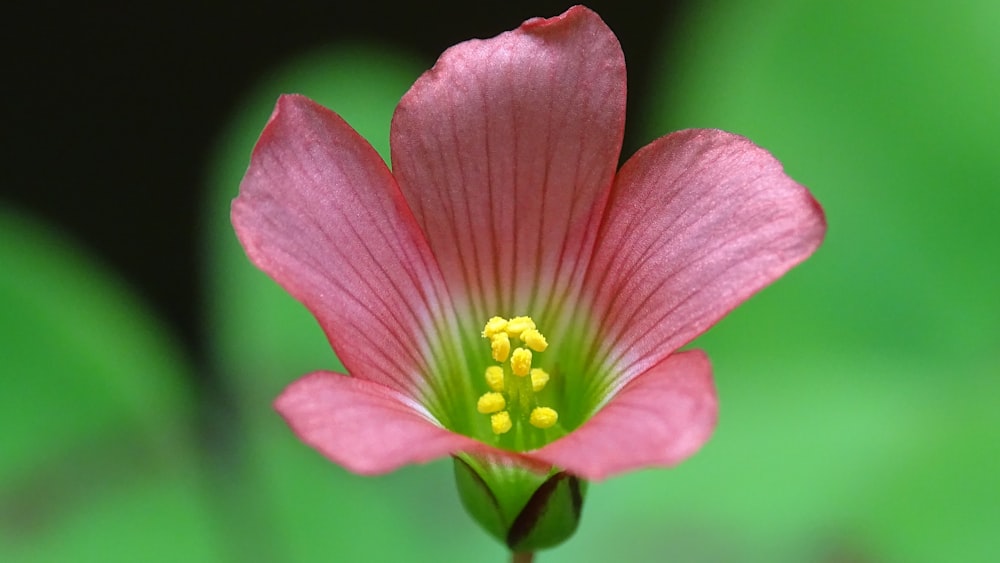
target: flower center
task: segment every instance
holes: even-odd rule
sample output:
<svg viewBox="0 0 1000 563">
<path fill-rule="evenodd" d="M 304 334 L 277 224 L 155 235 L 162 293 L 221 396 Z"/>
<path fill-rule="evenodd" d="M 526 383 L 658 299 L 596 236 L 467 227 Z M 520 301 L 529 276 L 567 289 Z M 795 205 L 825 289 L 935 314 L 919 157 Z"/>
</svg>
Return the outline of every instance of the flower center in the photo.
<svg viewBox="0 0 1000 563">
<path fill-rule="evenodd" d="M 517 424 L 519 433 L 532 431 L 531 427 L 543 431 L 553 428 L 558 422 L 558 413 L 550 407 L 540 406 L 538 393 L 542 392 L 549 380 L 549 374 L 541 368 L 532 367 L 533 353 L 543 353 L 548 346 L 548 342 L 530 317 L 521 316 L 508 319 L 493 317 L 485 325 L 482 336 L 490 341 L 492 357 L 498 364 L 487 367 L 485 373 L 486 382 L 491 391 L 480 396 L 477 403 L 478 412 L 491 417 L 491 427 L 494 435 L 508 434 Z"/>
</svg>

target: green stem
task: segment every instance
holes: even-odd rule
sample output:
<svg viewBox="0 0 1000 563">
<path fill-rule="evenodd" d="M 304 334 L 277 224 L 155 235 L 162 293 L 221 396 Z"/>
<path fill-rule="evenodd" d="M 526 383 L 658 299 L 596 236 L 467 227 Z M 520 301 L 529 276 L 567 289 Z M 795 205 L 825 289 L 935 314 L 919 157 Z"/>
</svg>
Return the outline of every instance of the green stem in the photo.
<svg viewBox="0 0 1000 563">
<path fill-rule="evenodd" d="M 511 559 L 512 563 L 532 563 L 534 559 L 534 552 L 519 552 L 513 553 Z"/>
</svg>

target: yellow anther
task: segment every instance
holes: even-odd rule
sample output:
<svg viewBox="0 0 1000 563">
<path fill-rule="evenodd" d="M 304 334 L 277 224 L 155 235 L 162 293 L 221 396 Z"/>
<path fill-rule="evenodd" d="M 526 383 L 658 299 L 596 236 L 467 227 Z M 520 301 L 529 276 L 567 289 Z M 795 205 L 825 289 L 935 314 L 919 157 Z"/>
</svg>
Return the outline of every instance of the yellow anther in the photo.
<svg viewBox="0 0 1000 563">
<path fill-rule="evenodd" d="M 518 316 L 510 319 L 507 323 L 505 329 L 508 335 L 513 338 L 518 337 L 527 330 L 537 328 L 534 322 L 530 317 L 524 316 Z"/>
<path fill-rule="evenodd" d="M 485 376 L 486 382 L 491 390 L 498 392 L 504 391 L 504 376 L 503 369 L 499 366 L 490 366 L 486 368 Z"/>
<path fill-rule="evenodd" d="M 538 392 L 543 389 L 549 380 L 549 374 L 540 368 L 535 368 L 530 371 L 533 392 Z"/>
<path fill-rule="evenodd" d="M 532 328 L 521 333 L 520 338 L 525 344 L 529 348 L 537 352 L 542 352 L 547 348 L 548 344 L 544 336 L 536 329 Z"/>
<path fill-rule="evenodd" d="M 548 407 L 537 407 L 538 402 L 535 394 L 544 390 L 550 379 L 549 373 L 540 368 L 532 368 L 533 354 L 544 352 L 549 344 L 531 317 L 521 316 L 508 319 L 496 316 L 489 319 L 482 330 L 482 337 L 489 339 L 493 359 L 501 365 L 492 365 L 486 368 L 484 374 L 489 391 L 480 396 L 477 402 L 478 413 L 490 416 L 491 429 L 494 434 L 501 435 L 512 431 L 514 417 L 521 421 L 528 414 L 528 423 L 541 430 L 551 428 L 558 423 L 558 414 L 555 409 Z M 517 377 L 510 381 L 511 374 Z M 513 416 L 507 408 L 513 409 Z M 509 369 L 505 364 L 509 360 Z"/>
<path fill-rule="evenodd" d="M 509 431 L 513 425 L 509 413 L 506 411 L 501 411 L 491 416 L 491 426 L 494 434 L 503 434 Z"/>
<path fill-rule="evenodd" d="M 508 321 L 502 317 L 494 316 L 486 324 L 482 333 L 482 337 L 487 338 L 491 338 L 497 333 L 505 331 Z"/>
<path fill-rule="evenodd" d="M 541 429 L 546 429 L 551 427 L 558 421 L 558 415 L 555 410 L 547 407 L 537 407 L 532 410 L 530 417 L 530 423 L 534 426 Z"/>
<path fill-rule="evenodd" d="M 503 410 L 506 406 L 506 402 L 502 394 L 497 392 L 489 392 L 481 396 L 478 400 L 477 405 L 478 413 L 485 414 L 495 413 Z"/>
<path fill-rule="evenodd" d="M 514 374 L 522 377 L 527 375 L 530 373 L 531 367 L 532 354 L 530 350 L 519 347 L 512 352 L 511 359 L 511 367 Z"/>
<path fill-rule="evenodd" d="M 508 335 L 504 332 L 500 332 L 491 337 L 492 356 L 495 361 L 503 363 L 508 359 L 510 352 L 510 343 Z"/>
</svg>

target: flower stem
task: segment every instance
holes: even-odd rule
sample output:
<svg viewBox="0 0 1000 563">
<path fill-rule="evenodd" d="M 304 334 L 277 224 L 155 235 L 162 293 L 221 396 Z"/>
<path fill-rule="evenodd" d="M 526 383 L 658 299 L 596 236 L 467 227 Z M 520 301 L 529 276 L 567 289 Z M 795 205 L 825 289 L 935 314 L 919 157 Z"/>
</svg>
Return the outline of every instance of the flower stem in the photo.
<svg viewBox="0 0 1000 563">
<path fill-rule="evenodd" d="M 534 559 L 534 552 L 517 552 L 512 554 L 511 563 L 532 563 Z"/>
</svg>

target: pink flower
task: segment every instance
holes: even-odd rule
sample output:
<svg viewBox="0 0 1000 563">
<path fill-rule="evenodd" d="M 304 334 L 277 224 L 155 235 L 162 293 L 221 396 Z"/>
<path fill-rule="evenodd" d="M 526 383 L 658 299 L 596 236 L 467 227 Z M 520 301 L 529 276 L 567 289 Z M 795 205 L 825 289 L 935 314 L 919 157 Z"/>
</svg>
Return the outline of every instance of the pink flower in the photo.
<svg viewBox="0 0 1000 563">
<path fill-rule="evenodd" d="M 467 41 L 446 51 L 401 100 L 391 123 L 392 172 L 366 141 L 335 114 L 300 96 L 282 96 L 261 136 L 231 212 L 235 229 L 250 259 L 312 311 L 351 377 L 318 371 L 291 383 L 275 404 L 300 439 L 352 472 L 375 474 L 453 454 L 468 462 L 490 484 L 504 467 L 544 473 L 551 467 L 590 480 L 638 468 L 674 465 L 700 449 L 716 423 L 717 403 L 709 362 L 702 351 L 677 351 L 733 308 L 813 253 L 826 231 L 822 210 L 806 190 L 786 176 L 778 160 L 743 137 L 716 130 L 686 130 L 660 138 L 639 151 L 616 173 L 625 119 L 625 64 L 618 40 L 594 12 L 578 6 L 555 18 L 528 20 L 518 29 L 492 39 Z M 496 315 L 515 324 L 528 315 L 546 346 L 528 344 L 535 336 L 522 326 L 493 335 L 486 322 Z M 496 340 L 508 340 L 512 350 L 528 350 L 530 366 L 507 365 L 516 352 L 495 353 Z M 549 381 L 533 391 L 529 378 L 516 372 L 544 368 Z M 502 379 L 497 387 L 485 374 L 490 366 Z"/>
</svg>

